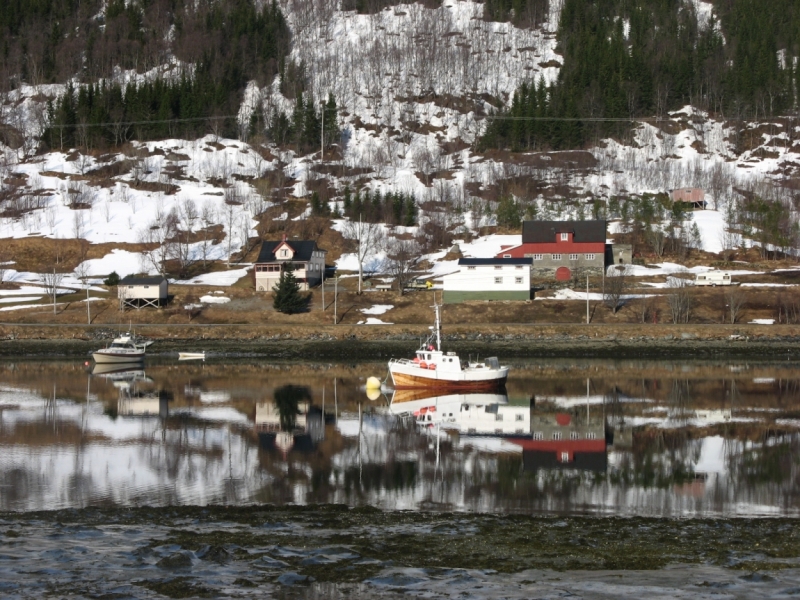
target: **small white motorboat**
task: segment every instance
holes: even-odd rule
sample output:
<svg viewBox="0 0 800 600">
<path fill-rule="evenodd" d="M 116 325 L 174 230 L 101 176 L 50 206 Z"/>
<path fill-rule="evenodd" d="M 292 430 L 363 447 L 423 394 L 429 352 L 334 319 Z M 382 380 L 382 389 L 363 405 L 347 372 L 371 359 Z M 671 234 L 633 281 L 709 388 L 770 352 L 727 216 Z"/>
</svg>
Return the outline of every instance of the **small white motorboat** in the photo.
<svg viewBox="0 0 800 600">
<path fill-rule="evenodd" d="M 200 360 L 205 361 L 205 351 L 202 352 L 179 352 L 178 359 L 182 361 L 187 360 Z"/>
<path fill-rule="evenodd" d="M 130 363 L 144 360 L 146 349 L 153 341 L 143 342 L 137 341 L 133 334 L 127 333 L 116 338 L 105 348 L 93 352 L 92 356 L 95 362 L 100 364 L 117 363 Z"/>
</svg>

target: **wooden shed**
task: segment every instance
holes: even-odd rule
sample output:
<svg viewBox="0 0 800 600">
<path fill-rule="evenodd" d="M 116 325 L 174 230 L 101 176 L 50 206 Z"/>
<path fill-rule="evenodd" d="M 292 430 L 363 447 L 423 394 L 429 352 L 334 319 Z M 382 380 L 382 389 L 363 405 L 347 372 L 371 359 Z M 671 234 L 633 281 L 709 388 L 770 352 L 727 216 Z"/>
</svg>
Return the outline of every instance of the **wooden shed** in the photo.
<svg viewBox="0 0 800 600">
<path fill-rule="evenodd" d="M 118 283 L 118 294 L 120 309 L 128 307 L 137 309 L 147 307 L 161 307 L 167 303 L 168 295 L 168 281 L 164 276 L 148 277 L 127 276 Z"/>
</svg>

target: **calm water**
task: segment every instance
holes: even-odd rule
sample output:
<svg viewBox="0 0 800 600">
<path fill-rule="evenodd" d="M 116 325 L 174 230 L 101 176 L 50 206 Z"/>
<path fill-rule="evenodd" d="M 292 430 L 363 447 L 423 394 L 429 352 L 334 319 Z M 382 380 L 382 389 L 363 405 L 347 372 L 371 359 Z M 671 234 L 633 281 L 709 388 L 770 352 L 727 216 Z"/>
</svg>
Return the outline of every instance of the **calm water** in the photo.
<svg viewBox="0 0 800 600">
<path fill-rule="evenodd" d="M 791 363 L 564 361 L 515 363 L 506 393 L 427 397 L 417 394 L 367 396 L 363 384 L 368 375 L 385 376 L 385 364 L 158 363 L 116 372 L 91 372 L 79 362 L 5 362 L 0 367 L 0 511 L 26 511 L 103 506 L 147 506 L 272 503 L 278 505 L 332 503 L 388 509 L 563 515 L 572 514 L 670 517 L 797 516 L 800 512 L 800 368 Z"/>
</svg>

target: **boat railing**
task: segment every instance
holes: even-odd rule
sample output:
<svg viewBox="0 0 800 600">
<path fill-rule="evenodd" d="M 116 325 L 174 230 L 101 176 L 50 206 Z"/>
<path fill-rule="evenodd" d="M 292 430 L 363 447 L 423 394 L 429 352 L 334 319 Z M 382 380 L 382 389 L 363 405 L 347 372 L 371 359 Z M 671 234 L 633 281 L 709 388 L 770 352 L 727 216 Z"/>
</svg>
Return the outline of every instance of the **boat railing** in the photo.
<svg viewBox="0 0 800 600">
<path fill-rule="evenodd" d="M 401 358 L 397 359 L 393 358 L 389 360 L 390 364 L 398 364 L 414 366 L 418 366 L 418 363 L 412 360 L 404 358 Z"/>
</svg>

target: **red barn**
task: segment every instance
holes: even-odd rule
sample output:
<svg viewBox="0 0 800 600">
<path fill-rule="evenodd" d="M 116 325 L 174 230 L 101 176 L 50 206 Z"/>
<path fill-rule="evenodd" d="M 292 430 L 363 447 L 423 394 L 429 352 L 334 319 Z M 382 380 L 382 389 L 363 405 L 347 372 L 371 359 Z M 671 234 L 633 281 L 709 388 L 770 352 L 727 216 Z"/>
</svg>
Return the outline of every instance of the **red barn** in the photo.
<svg viewBox="0 0 800 600">
<path fill-rule="evenodd" d="M 523 222 L 522 241 L 520 245 L 504 248 L 496 256 L 500 258 L 533 258 L 532 277 L 554 277 L 558 280 L 568 280 L 574 275 L 586 273 L 601 273 L 605 265 L 606 239 L 606 220 L 591 220 L 589 221 L 527 221 Z"/>
</svg>

